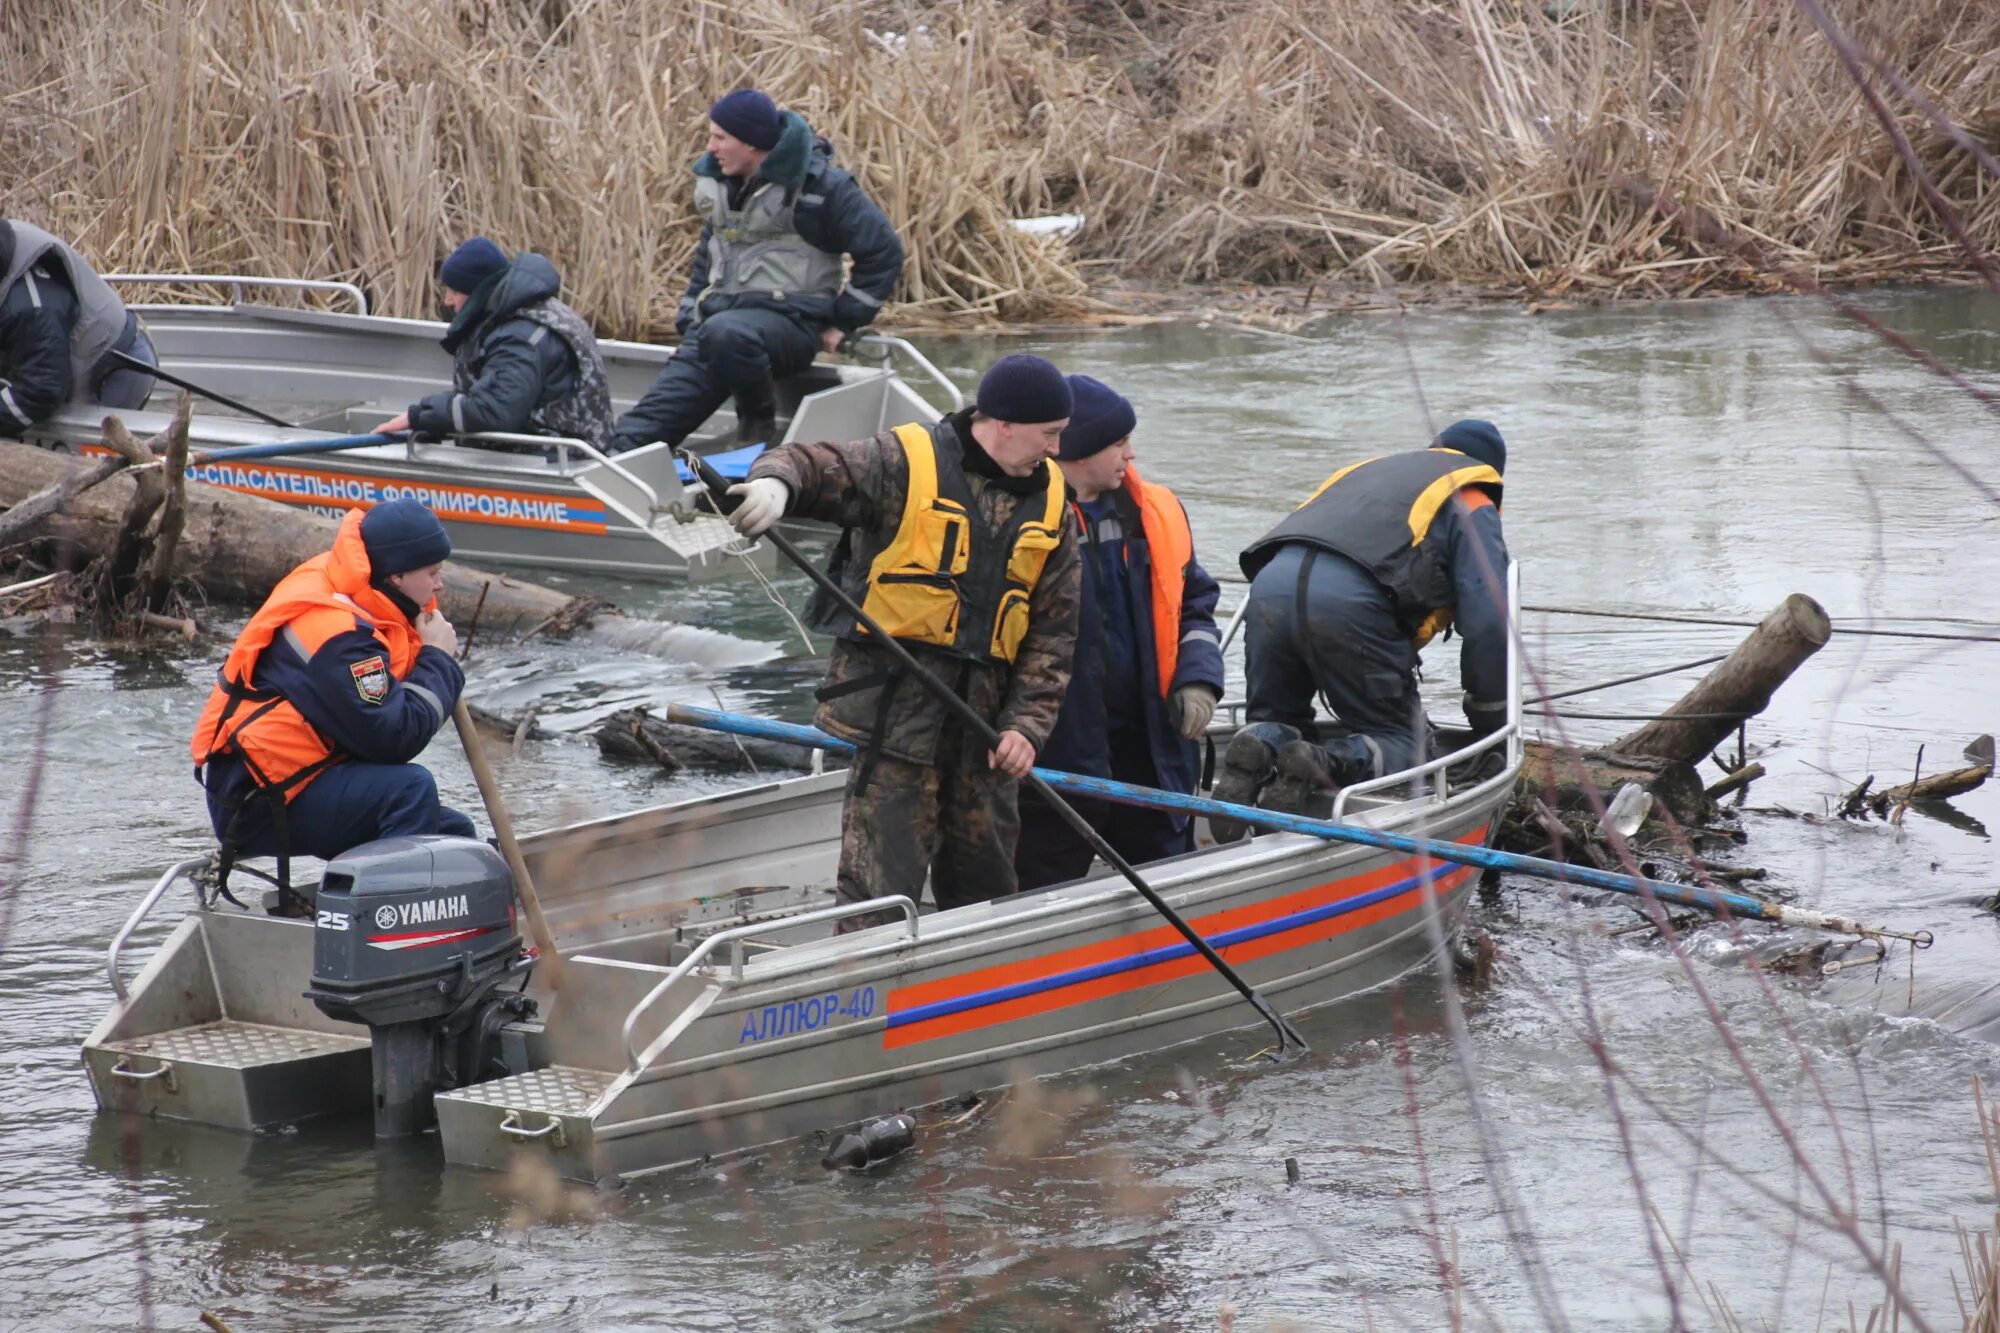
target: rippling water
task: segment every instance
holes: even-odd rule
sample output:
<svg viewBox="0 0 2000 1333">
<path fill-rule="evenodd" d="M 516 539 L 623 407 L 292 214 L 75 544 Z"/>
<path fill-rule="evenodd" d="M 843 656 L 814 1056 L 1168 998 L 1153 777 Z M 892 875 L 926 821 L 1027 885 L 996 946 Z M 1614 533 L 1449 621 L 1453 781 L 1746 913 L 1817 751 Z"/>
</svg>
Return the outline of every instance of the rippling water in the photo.
<svg viewBox="0 0 2000 1333">
<path fill-rule="evenodd" d="M 1904 1284 L 1933 1322 L 1955 1326 L 1953 1221 L 1990 1222 L 1994 1208 L 1969 1083 L 2000 1068 L 2000 924 L 1976 905 L 2000 887 L 1988 826 L 2000 816 L 1994 787 L 1957 800 L 1952 823 L 1913 812 L 1902 827 L 1750 814 L 1740 861 L 1771 869 L 1763 889 L 1812 907 L 1939 934 L 1935 950 L 1819 982 L 1759 973 L 1721 930 L 1695 931 L 1684 967 L 1614 902 L 1567 903 L 1536 882 L 1512 879 L 1478 911 L 1502 950 L 1493 984 L 1464 995 L 1461 1042 L 1435 975 L 1304 1021 L 1315 1055 L 1289 1068 L 1256 1066 L 1242 1037 L 1017 1090 L 989 1114 L 928 1132 L 918 1151 L 871 1177 L 826 1176 L 803 1146 L 719 1171 L 597 1196 L 537 1180 L 442 1168 L 429 1142 L 376 1148 L 363 1124 L 257 1138 L 95 1116 L 77 1043 L 108 1006 L 102 948 L 148 881 L 208 840 L 184 748 L 213 663 L 201 657 L 121 653 L 14 625 L 0 644 L 0 820 L 40 781 L 0 974 L 0 1327 L 189 1327 L 209 1308 L 238 1328 L 692 1328 L 1445 1327 L 1455 1306 L 1470 1327 L 1662 1327 L 1677 1308 L 1692 1327 L 1840 1328 L 1881 1298 L 1852 1238 L 1825 1227 L 1832 1202 L 1874 1247 L 1899 1243 Z M 1139 405 L 1141 469 L 1179 491 L 1214 570 L 1340 462 L 1418 443 L 1455 416 L 1490 415 L 1511 441 L 1506 525 L 1531 605 L 1759 616 L 1793 590 L 1815 595 L 1844 626 L 1996 635 L 2000 507 L 1950 464 L 1992 487 L 1993 418 L 1815 304 L 1771 301 L 1530 315 L 1507 311 L 1351 318 L 1307 339 L 1181 325 L 1090 337 L 955 340 L 929 349 L 964 384 L 999 350 L 1037 350 L 1118 386 Z M 531 827 L 724 787 L 732 778 L 670 779 L 600 760 L 588 731 L 614 708 L 679 698 L 804 717 L 815 670 L 789 656 L 784 619 L 747 583 L 683 590 L 587 585 L 669 628 L 628 627 L 562 644 L 480 645 L 468 665 L 473 699 L 497 709 L 536 708 L 549 734 L 501 769 L 518 824 Z M 1855 781 L 1954 767 L 1960 745 L 2000 721 L 2000 644 L 1836 636 L 1750 729 L 1750 751 L 1770 768 L 1750 803 L 1818 815 Z M 1526 624 L 1539 681 L 1558 690 L 1727 650 L 1737 629 L 1536 614 Z M 1871 296 L 1874 311 L 1986 386 L 2000 390 L 2000 305 L 1968 294 Z M 1582 712 L 1645 713 L 1676 698 L 1685 676 L 1573 699 Z M 427 755 L 454 805 L 479 804 L 455 745 Z M 1449 648 L 1432 651 L 1433 704 L 1450 717 L 1454 667 Z M 1583 1035 L 1592 1023 L 1621 1075 L 1614 1103 Z M 1579 718 L 1574 735 L 1607 740 L 1631 724 Z"/>
</svg>

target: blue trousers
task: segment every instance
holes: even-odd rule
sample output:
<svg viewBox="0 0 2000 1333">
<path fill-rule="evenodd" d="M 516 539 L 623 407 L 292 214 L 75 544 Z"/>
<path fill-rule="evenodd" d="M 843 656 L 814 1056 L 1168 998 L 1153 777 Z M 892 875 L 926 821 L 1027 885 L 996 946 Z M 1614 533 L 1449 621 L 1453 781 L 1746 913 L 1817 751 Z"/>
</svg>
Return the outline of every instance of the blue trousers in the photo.
<svg viewBox="0 0 2000 1333">
<path fill-rule="evenodd" d="M 1346 558 L 1294 543 L 1284 546 L 1253 580 L 1246 618 L 1247 732 L 1264 735 L 1274 746 L 1288 738 L 1281 728 L 1294 727 L 1308 739 L 1316 738 L 1314 696 L 1320 694 L 1352 734 L 1323 744 L 1337 781 L 1350 782 L 1411 766 L 1430 739 L 1417 681 L 1418 651 L 1409 632 L 1399 624 L 1390 594 L 1372 575 Z M 1309 554 L 1313 557 L 1303 582 L 1300 575 Z"/>
<path fill-rule="evenodd" d="M 436 834 L 475 837 L 476 829 L 467 815 L 440 803 L 433 775 L 418 764 L 383 764 L 349 761 L 334 765 L 312 780 L 286 808 L 290 854 L 329 860 L 361 844 L 385 838 Z M 234 833 L 241 855 L 272 856 L 279 854 L 277 832 L 263 803 L 254 799 L 246 804 Z M 228 832 L 232 811 L 209 796 L 211 821 L 219 839 Z"/>
<path fill-rule="evenodd" d="M 692 329 L 642 399 L 615 424 L 613 451 L 636 448 L 658 440 L 677 446 L 736 393 L 757 388 L 767 376 L 777 380 L 809 369 L 820 348 L 819 332 L 794 315 L 766 308 L 740 308 L 718 312 Z"/>
<path fill-rule="evenodd" d="M 1033 791 L 1023 786 L 1019 798 L 1020 830 L 1015 859 L 1020 892 L 1077 879 L 1087 873 L 1095 855 L 1094 849 Z M 1118 853 L 1135 866 L 1192 851 L 1193 820 L 1172 813 L 1073 796 L 1064 797 Z M 1150 787 L 1162 786 L 1142 734 L 1112 733 L 1112 779 Z"/>
</svg>

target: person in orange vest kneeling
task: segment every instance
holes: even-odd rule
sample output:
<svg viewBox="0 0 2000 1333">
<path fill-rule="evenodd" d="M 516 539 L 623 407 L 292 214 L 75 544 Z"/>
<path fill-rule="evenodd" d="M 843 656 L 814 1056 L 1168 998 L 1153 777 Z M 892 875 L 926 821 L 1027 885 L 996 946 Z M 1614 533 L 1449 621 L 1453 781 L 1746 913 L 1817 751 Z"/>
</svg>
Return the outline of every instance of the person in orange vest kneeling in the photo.
<svg viewBox="0 0 2000 1333">
<path fill-rule="evenodd" d="M 1073 408 L 1057 454 L 1069 487 L 1068 502 L 1081 530 L 1082 594 L 1072 676 L 1052 733 L 1038 760 L 1044 767 L 1192 794 L 1200 771 L 1197 747 L 1224 688 L 1221 643 L 1214 616 L 1220 589 L 1196 558 L 1185 508 L 1170 489 L 1139 476 L 1132 439 L 1138 418 L 1129 400 L 1090 376 L 1069 375 Z M 1089 870 L 1093 849 L 1032 792 L 1022 792 L 1016 868 L 1023 891 L 1079 877 Z M 1192 850 L 1193 829 L 1187 815 L 1077 799 L 1077 809 L 1130 863 L 1145 863 Z"/>
<path fill-rule="evenodd" d="M 398 499 L 344 516 L 330 551 L 310 559 L 286 576 L 238 637 L 221 670 L 192 740 L 192 754 L 226 863 L 241 855 L 277 855 L 283 880 L 290 855 L 330 858 L 375 839 L 426 834 L 476 835 L 469 817 L 440 803 L 432 773 L 412 762 L 451 716 L 463 686 L 455 630 L 435 606 L 451 544 L 438 517 L 415 499 Z"/>
</svg>

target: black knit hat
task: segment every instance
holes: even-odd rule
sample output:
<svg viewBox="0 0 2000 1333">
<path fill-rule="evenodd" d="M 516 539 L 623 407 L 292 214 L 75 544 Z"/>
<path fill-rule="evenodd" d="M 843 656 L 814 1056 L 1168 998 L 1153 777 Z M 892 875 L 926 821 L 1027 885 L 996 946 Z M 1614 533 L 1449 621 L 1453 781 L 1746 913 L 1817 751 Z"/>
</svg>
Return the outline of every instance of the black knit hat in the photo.
<svg viewBox="0 0 2000 1333">
<path fill-rule="evenodd" d="M 775 147 L 781 136 L 783 126 L 779 110 L 769 96 L 755 89 L 737 89 L 718 99 L 709 109 L 709 119 L 730 135 L 754 148 L 767 151 Z"/>
<path fill-rule="evenodd" d="M 1504 476 L 1506 460 L 1506 445 L 1496 426 L 1489 421 L 1478 419 L 1464 419 L 1447 426 L 1436 438 L 1431 447 L 1454 450 L 1489 466 Z"/>
<path fill-rule="evenodd" d="M 451 555 L 452 546 L 441 522 L 433 512 L 416 499 L 402 498 L 376 505 L 365 514 L 360 525 L 362 541 L 369 560 L 371 581 L 442 563 Z"/>
<path fill-rule="evenodd" d="M 1059 369 L 1046 359 L 1029 354 L 1011 354 L 994 363 L 982 377 L 977 390 L 976 407 L 984 416 L 998 421 L 1017 424 L 1036 424 L 1068 419 L 1072 409 L 1072 390 Z"/>
<path fill-rule="evenodd" d="M 1072 397 L 1072 411 L 1062 435 L 1058 458 L 1066 462 L 1087 458 L 1131 435 L 1136 427 L 1136 412 L 1128 400 L 1093 377 L 1079 374 L 1067 377 Z"/>
</svg>

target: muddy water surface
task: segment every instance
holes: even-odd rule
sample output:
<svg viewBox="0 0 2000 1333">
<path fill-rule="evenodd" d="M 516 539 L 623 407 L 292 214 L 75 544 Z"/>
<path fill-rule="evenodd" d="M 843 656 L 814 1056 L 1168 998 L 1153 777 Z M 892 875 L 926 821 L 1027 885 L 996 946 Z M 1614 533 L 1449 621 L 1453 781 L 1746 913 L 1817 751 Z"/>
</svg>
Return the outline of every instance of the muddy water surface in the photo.
<svg viewBox="0 0 2000 1333">
<path fill-rule="evenodd" d="M 114 652 L 17 625 L 0 648 L 0 819 L 39 784 L 12 900 L 0 905 L 0 1327 L 189 1328 L 209 1308 L 239 1329 L 1216 1327 L 1444 1328 L 1456 1308 L 1471 1327 L 1711 1327 L 1836 1328 L 1881 1298 L 1853 1238 L 1823 1225 L 1836 1207 L 1874 1248 L 1899 1244 L 1905 1287 L 1935 1324 L 1955 1326 L 1953 1221 L 1990 1221 L 1996 1203 L 1976 1131 L 1970 1079 L 2000 1069 L 2000 924 L 1976 907 L 2000 887 L 1988 828 L 2000 821 L 2000 788 L 1891 826 L 1749 813 L 1739 862 L 1769 867 L 1765 889 L 1810 906 L 1938 933 L 1936 949 L 1821 982 L 1769 977 L 1719 928 L 1694 931 L 1684 965 L 1616 903 L 1567 904 L 1535 881 L 1510 879 L 1478 912 L 1502 950 L 1493 984 L 1464 995 L 1460 1039 L 1436 975 L 1304 1021 L 1315 1055 L 1285 1069 L 1250 1062 L 1258 1041 L 1237 1037 L 1019 1091 L 988 1118 L 931 1132 L 917 1152 L 872 1177 L 826 1177 L 803 1150 L 599 1199 L 440 1165 L 429 1142 L 376 1149 L 363 1125 L 254 1138 L 95 1116 L 77 1044 L 107 1007 L 103 947 L 154 875 L 207 841 L 184 750 L 212 662 Z M 1355 318 L 1307 339 L 1178 326 L 1103 336 L 930 343 L 962 384 L 999 350 L 1034 349 L 1117 385 L 1139 404 L 1141 468 L 1186 500 L 1203 558 L 1217 571 L 1336 464 L 1420 442 L 1455 416 L 1491 416 L 1511 441 L 1506 523 L 1530 605 L 1756 618 L 1793 590 L 1815 595 L 1844 627 L 1993 636 L 2000 550 L 1994 418 L 1817 305 L 1765 301 L 1529 316 L 1508 312 Z M 671 780 L 601 761 L 587 733 L 612 708 L 677 699 L 804 717 L 814 668 L 786 658 L 784 620 L 746 584 L 686 591 L 590 585 L 639 613 L 683 622 L 644 651 L 596 640 L 475 651 L 472 696 L 499 709 L 534 705 L 551 733 L 502 770 L 518 823 L 531 827 L 712 790 L 736 779 Z M 1793 679 L 1748 739 L 1769 770 L 1750 803 L 1818 816 L 1853 783 L 1954 766 L 1965 740 L 2000 723 L 2000 643 L 1840 635 Z M 1536 613 L 1525 618 L 1538 688 L 1564 689 L 1727 650 L 1738 629 Z M 1887 294 L 1869 306 L 1988 388 L 2000 390 L 2000 307 L 1970 296 Z M 1568 700 L 1579 714 L 1645 714 L 1676 697 L 1685 675 Z M 471 775 L 448 739 L 427 754 L 454 804 L 477 808 Z M 1429 653 L 1435 712 L 1452 718 L 1455 665 L 1448 644 Z M 1614 1102 L 1581 1034 L 1592 1023 L 1622 1074 Z M 1570 717 L 1570 735 L 1607 740 L 1633 725 L 1621 717 Z"/>
</svg>

